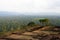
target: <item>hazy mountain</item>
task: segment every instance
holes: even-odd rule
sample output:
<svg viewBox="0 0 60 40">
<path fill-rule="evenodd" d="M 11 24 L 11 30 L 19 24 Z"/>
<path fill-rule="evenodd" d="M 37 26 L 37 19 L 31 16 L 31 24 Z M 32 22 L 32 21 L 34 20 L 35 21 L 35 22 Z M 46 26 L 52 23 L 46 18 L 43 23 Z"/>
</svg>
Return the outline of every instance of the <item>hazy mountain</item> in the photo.
<svg viewBox="0 0 60 40">
<path fill-rule="evenodd" d="M 46 17 L 56 17 L 60 15 L 46 15 L 49 13 L 46 13 L 42 15 L 42 13 L 38 14 L 38 12 L 36 16 L 35 14 L 33 15 L 33 12 L 31 15 L 27 15 L 30 13 L 22 13 L 12 12 L 0 11 L 0 16 L 32 16 L 37 17 L 35 16 Z M 52 14 L 53 14 L 53 13 L 52 12 Z"/>
<path fill-rule="evenodd" d="M 22 15 L 24 14 L 19 14 L 16 12 L 0 12 L 0 16 L 13 16 Z"/>
</svg>

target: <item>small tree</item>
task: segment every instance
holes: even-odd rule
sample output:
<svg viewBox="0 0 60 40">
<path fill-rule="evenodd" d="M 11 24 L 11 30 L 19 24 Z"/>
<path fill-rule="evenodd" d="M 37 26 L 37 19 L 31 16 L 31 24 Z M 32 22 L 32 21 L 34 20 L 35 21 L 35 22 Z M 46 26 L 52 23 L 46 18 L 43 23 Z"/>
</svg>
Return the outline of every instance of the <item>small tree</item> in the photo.
<svg viewBox="0 0 60 40">
<path fill-rule="evenodd" d="M 49 20 L 47 19 L 40 19 L 39 21 L 41 24 L 41 26 L 47 26 L 49 22 Z"/>
<path fill-rule="evenodd" d="M 45 19 L 45 24 L 46 26 L 50 25 L 50 23 L 49 19 Z"/>
<path fill-rule="evenodd" d="M 26 25 L 30 26 L 34 26 L 36 24 L 34 22 L 30 22 Z"/>
</svg>

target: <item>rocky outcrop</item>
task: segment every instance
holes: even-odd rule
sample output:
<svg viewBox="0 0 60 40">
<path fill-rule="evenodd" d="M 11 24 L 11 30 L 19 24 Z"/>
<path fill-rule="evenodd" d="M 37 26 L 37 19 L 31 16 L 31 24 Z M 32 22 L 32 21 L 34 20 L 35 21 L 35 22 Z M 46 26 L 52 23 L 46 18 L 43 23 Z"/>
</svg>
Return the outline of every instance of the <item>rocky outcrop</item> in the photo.
<svg viewBox="0 0 60 40">
<path fill-rule="evenodd" d="M 60 40 L 60 32 L 51 31 L 53 32 L 47 31 L 48 32 L 44 31 L 41 30 L 44 29 L 45 31 L 45 28 L 47 29 L 47 27 L 45 27 L 43 28 L 38 29 L 40 28 L 38 28 L 33 30 L 34 31 L 29 32 L 25 32 L 21 34 L 14 34 L 14 33 L 4 38 L 1 38 L 0 40 Z M 48 26 L 48 28 L 49 28 L 49 27 Z"/>
</svg>

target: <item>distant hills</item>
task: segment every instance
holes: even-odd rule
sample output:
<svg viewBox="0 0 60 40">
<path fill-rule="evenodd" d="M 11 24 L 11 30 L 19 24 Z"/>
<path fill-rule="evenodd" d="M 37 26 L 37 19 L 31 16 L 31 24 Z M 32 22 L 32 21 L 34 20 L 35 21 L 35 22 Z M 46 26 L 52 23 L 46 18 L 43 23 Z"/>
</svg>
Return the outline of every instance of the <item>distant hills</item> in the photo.
<svg viewBox="0 0 60 40">
<path fill-rule="evenodd" d="M 13 12 L 0 12 L 0 18 L 4 19 L 8 19 L 9 18 L 12 20 L 19 20 L 19 23 L 20 21 L 22 25 L 24 22 L 24 25 L 28 23 L 25 22 L 30 22 L 32 20 L 38 24 L 39 24 L 39 22 L 35 20 L 37 19 L 44 18 L 48 18 L 53 25 L 57 25 L 60 26 L 60 16 L 57 16 L 53 15 L 55 16 L 51 15 L 25 15 L 26 13 L 25 14 L 21 13 Z"/>
<path fill-rule="evenodd" d="M 0 16 L 17 16 L 17 14 L 18 16 L 17 12 L 0 12 Z M 24 14 L 20 14 L 18 15 L 23 15 Z"/>
<path fill-rule="evenodd" d="M 13 15 L 12 13 L 6 12 L 0 12 L 0 16 L 4 16 Z"/>
<path fill-rule="evenodd" d="M 58 15 L 46 15 L 51 13 L 45 13 L 45 15 L 42 13 L 38 14 L 37 12 L 37 15 L 36 15 L 32 13 L 30 14 L 32 15 L 28 15 L 31 13 L 24 13 L 12 12 L 0 11 L 0 16 L 42 16 L 42 17 L 45 16 L 51 16 L 49 17 L 54 16 L 60 16 Z M 52 14 L 54 14 L 53 12 Z M 44 15 L 42 15 L 42 14 L 43 14 Z"/>
</svg>

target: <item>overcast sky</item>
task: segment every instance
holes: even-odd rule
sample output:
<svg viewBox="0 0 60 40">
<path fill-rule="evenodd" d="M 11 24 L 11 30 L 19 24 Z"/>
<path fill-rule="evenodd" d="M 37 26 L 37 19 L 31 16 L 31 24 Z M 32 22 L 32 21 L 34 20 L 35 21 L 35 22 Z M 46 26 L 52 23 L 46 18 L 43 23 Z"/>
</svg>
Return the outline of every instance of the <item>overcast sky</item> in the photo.
<svg viewBox="0 0 60 40">
<path fill-rule="evenodd" d="M 27 14 L 27 13 L 30 14 L 38 14 L 36 13 L 40 14 L 41 12 L 54 12 L 55 14 L 53 15 L 60 15 L 60 0 L 0 0 L 0 11 L 4 11 L 13 12 L 17 12 Z M 47 14 L 52 14 L 53 13 L 49 13 Z M 45 13 L 46 14 L 48 13 Z M 44 13 L 43 13 L 43 14 L 44 14 Z"/>
</svg>

